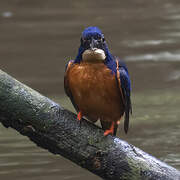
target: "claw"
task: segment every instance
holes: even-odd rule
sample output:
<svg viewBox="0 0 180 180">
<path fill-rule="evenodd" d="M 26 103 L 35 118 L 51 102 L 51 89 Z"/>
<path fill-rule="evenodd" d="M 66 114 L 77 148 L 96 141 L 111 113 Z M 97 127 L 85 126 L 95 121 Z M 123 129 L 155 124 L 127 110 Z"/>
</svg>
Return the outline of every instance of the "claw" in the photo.
<svg viewBox="0 0 180 180">
<path fill-rule="evenodd" d="M 104 136 L 106 136 L 110 134 L 113 135 L 114 133 L 114 122 L 112 122 L 110 129 L 109 129 L 104 132 Z"/>
</svg>

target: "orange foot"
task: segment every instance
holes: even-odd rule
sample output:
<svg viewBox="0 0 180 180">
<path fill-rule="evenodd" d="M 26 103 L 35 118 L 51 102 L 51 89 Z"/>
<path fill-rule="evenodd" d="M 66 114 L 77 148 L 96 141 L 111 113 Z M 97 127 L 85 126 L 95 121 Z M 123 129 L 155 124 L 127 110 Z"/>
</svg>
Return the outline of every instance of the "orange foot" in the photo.
<svg viewBox="0 0 180 180">
<path fill-rule="evenodd" d="M 112 122 L 110 129 L 109 129 L 104 132 L 104 136 L 106 136 L 110 134 L 112 134 L 113 136 L 114 130 L 114 122 Z"/>
<path fill-rule="evenodd" d="M 77 117 L 78 120 L 80 121 L 82 118 L 82 113 L 83 112 L 79 111 Z"/>
</svg>

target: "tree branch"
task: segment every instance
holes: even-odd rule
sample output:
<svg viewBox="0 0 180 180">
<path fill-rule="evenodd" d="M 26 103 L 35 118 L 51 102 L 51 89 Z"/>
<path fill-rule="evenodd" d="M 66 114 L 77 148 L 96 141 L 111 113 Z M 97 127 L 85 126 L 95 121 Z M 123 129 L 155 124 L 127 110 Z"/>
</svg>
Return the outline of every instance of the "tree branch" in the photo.
<svg viewBox="0 0 180 180">
<path fill-rule="evenodd" d="M 35 91 L 14 79 L 2 71 L 0 69 L 0 122 L 6 127 L 10 127 L 15 129 L 23 135 L 27 136 L 39 146 L 46 149 L 55 154 L 59 154 L 69 159 L 84 168 L 85 168 L 104 179 L 122 180 L 147 179 L 173 180 L 180 179 L 180 172 L 139 149 L 116 137 L 108 136 L 104 138 L 102 129 L 83 119 L 80 125 L 76 119 L 76 115 L 68 110 L 64 109 L 59 105 Z"/>
</svg>

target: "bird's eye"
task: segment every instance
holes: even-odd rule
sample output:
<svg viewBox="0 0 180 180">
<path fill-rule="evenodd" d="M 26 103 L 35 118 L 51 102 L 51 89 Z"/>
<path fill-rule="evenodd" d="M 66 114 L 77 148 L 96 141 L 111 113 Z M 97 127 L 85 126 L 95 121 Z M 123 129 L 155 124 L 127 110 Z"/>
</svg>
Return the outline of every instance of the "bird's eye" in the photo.
<svg viewBox="0 0 180 180">
<path fill-rule="evenodd" d="M 102 38 L 98 38 L 97 40 L 100 44 L 102 42 Z"/>
<path fill-rule="evenodd" d="M 99 37 L 97 41 L 100 43 L 101 43 L 105 41 L 104 37 L 100 37 L 100 39 Z"/>
<path fill-rule="evenodd" d="M 91 40 L 91 38 L 89 37 L 85 37 L 87 38 L 82 38 L 84 43 L 92 41 Z"/>
</svg>

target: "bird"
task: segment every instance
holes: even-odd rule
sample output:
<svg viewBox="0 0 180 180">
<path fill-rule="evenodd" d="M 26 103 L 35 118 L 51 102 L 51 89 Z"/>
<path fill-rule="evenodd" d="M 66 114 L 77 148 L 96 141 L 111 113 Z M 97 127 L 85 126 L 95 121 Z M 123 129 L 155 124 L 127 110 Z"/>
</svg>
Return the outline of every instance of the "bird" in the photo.
<svg viewBox="0 0 180 180">
<path fill-rule="evenodd" d="M 103 33 L 98 27 L 94 26 L 89 27 L 85 28 L 81 35 L 80 44 L 77 55 L 74 59 L 69 61 L 66 65 L 64 77 L 64 87 L 66 95 L 69 97 L 73 105 L 77 112 L 77 120 L 81 121 L 82 117 L 86 117 L 90 121 L 94 123 L 99 120 L 100 120 L 102 128 L 104 131 L 104 136 L 111 135 L 116 135 L 117 131 L 118 125 L 124 115 L 124 130 L 126 134 L 128 132 L 130 115 L 132 113 L 131 96 L 131 82 L 129 73 L 125 62 L 121 60 L 117 57 L 111 54 L 106 41 Z"/>
</svg>

